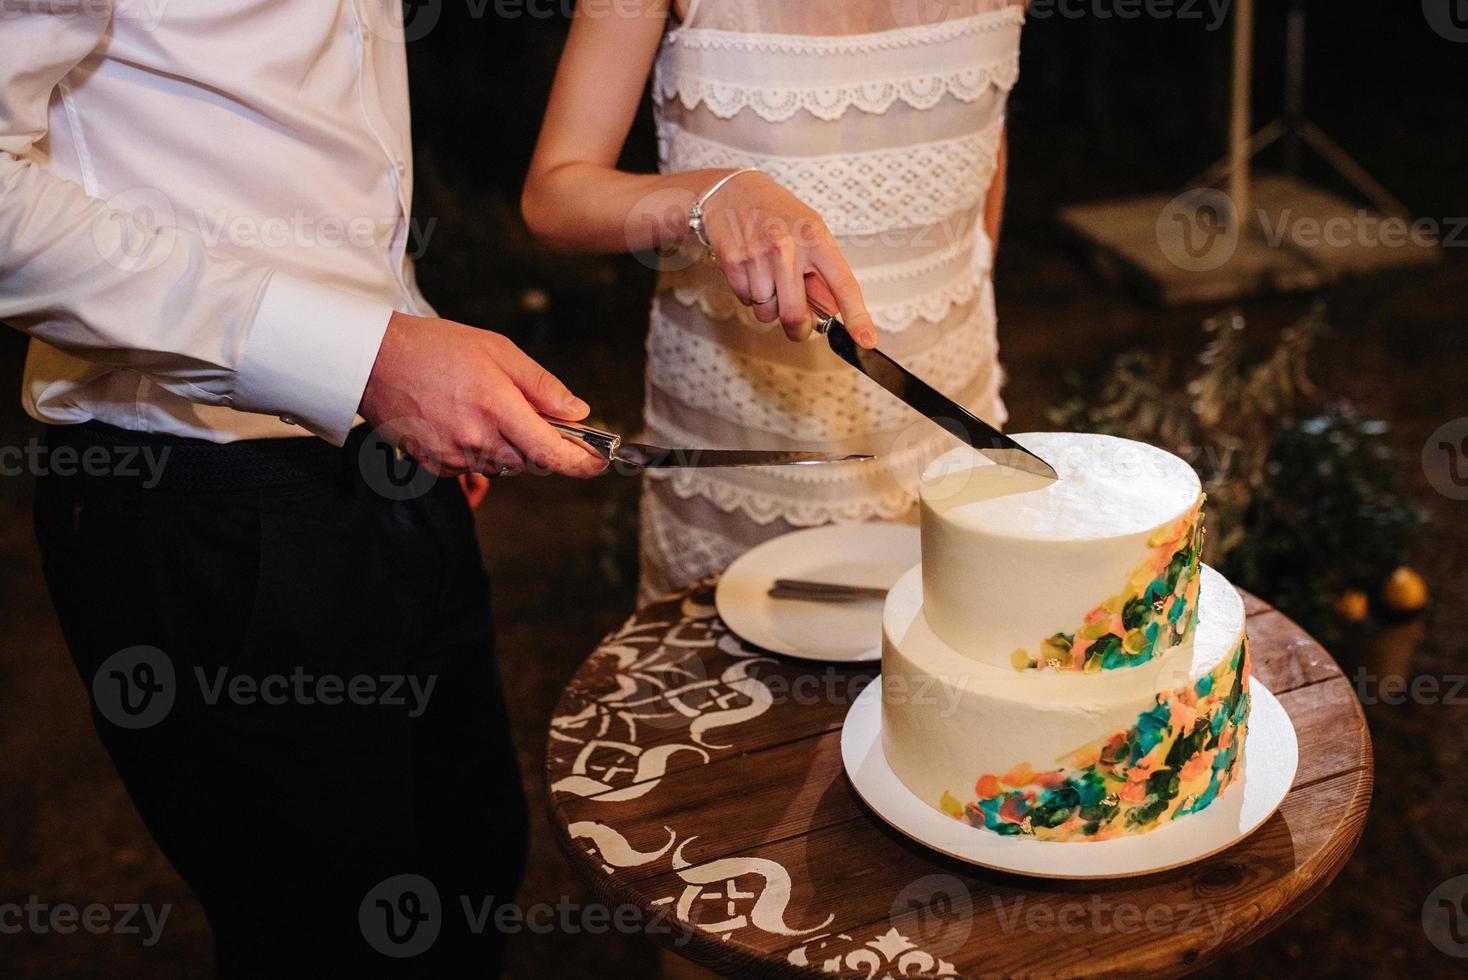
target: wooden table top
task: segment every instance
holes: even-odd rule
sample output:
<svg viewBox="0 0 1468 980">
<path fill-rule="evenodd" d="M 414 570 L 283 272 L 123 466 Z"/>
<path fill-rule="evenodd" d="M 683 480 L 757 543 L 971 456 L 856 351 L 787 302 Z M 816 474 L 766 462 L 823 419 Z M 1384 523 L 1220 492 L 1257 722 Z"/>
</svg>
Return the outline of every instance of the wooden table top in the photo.
<svg viewBox="0 0 1468 980">
<path fill-rule="evenodd" d="M 1362 834 L 1373 781 L 1371 742 L 1353 687 L 1328 653 L 1283 614 L 1246 594 L 1254 674 L 1280 698 L 1299 734 L 1300 762 L 1296 780 L 1278 812 L 1241 844 L 1186 868 L 1109 882 L 1041 880 L 990 871 L 945 858 L 905 838 L 864 807 L 844 775 L 839 734 L 848 708 L 877 667 L 841 667 L 778 659 L 733 636 L 715 613 L 711 581 L 646 608 L 605 639 L 571 680 L 551 722 L 547 756 L 551 822 L 569 860 L 602 901 L 619 908 L 654 940 L 726 976 L 811 977 L 832 974 L 891 977 L 1042 973 L 1185 973 L 1260 938 L 1307 904 L 1342 869 Z"/>
</svg>

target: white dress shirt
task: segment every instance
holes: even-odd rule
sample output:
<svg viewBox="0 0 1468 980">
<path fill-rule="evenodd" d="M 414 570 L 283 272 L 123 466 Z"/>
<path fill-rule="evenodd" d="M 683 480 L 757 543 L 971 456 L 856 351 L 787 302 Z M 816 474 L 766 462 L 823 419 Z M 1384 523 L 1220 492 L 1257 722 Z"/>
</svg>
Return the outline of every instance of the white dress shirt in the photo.
<svg viewBox="0 0 1468 980">
<path fill-rule="evenodd" d="M 406 250 L 412 175 L 406 63 L 398 0 L 17 0 L 0 10 L 0 319 L 31 335 L 22 398 L 33 417 L 58 424 L 95 419 L 126 428 L 216 440 L 315 434 L 340 444 L 351 425 L 392 310 L 427 314 Z"/>
</svg>

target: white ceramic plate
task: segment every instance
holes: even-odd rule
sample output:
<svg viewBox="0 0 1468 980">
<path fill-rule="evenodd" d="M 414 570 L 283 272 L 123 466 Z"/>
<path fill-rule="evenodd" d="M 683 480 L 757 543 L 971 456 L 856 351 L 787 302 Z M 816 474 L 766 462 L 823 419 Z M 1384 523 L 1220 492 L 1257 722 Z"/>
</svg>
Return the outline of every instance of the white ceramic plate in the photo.
<svg viewBox="0 0 1468 980">
<path fill-rule="evenodd" d="M 844 768 L 861 798 L 883 819 L 903 834 L 941 853 L 975 865 L 1037 877 L 1075 879 L 1124 877 L 1154 873 L 1198 861 L 1237 843 L 1263 824 L 1276 811 L 1292 784 L 1298 764 L 1298 746 L 1294 727 L 1282 705 L 1255 677 L 1250 679 L 1251 706 L 1244 758 L 1244 775 L 1204 810 L 1146 834 L 1092 842 L 1060 842 L 1002 836 L 945 815 L 914 796 L 887 765 L 880 739 L 881 709 L 880 678 L 865 689 L 848 712 L 841 736 Z"/>
<path fill-rule="evenodd" d="M 830 603 L 771 598 L 767 593 L 777 578 L 802 579 L 888 589 L 921 559 L 918 526 L 880 521 L 856 524 L 826 526 L 793 532 L 760 544 L 733 561 L 716 587 L 715 602 L 719 615 L 733 632 L 747 642 L 779 654 L 826 662 L 866 662 L 880 660 L 883 603 L 878 600 L 848 603 Z"/>
</svg>

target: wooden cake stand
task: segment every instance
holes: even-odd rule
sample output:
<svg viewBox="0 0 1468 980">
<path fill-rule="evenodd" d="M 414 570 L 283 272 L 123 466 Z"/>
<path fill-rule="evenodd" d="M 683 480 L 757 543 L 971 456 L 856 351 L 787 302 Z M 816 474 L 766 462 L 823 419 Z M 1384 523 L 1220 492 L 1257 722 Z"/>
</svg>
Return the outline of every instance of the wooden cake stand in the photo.
<svg viewBox="0 0 1468 980">
<path fill-rule="evenodd" d="M 655 941 L 721 974 L 737 977 L 813 977 L 822 975 L 970 977 L 996 973 L 1183 973 L 1259 939 L 1306 905 L 1342 869 L 1362 834 L 1373 783 L 1371 739 L 1352 687 L 1331 656 L 1286 616 L 1246 593 L 1253 672 L 1280 698 L 1298 733 L 1300 762 L 1296 780 L 1278 812 L 1242 843 L 1192 865 L 1143 877 L 1091 882 L 1035 879 L 988 871 L 944 858 L 894 831 L 862 805 L 843 771 L 839 733 L 849 706 L 877 670 L 780 660 L 738 640 L 715 614 L 712 581 L 647 607 L 602 642 L 568 684 L 551 723 L 547 755 L 551 822 L 572 866 L 613 910 L 613 927 L 640 929 Z"/>
</svg>

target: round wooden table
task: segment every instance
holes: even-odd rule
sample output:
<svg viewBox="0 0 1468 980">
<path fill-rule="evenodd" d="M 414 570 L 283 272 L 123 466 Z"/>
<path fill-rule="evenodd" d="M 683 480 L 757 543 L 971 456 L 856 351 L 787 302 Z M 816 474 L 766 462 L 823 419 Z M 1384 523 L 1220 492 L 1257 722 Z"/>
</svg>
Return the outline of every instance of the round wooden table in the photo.
<svg viewBox="0 0 1468 980">
<path fill-rule="evenodd" d="M 1373 782 L 1371 741 L 1353 688 L 1329 654 L 1279 611 L 1246 595 L 1254 674 L 1279 696 L 1299 733 L 1300 765 L 1293 787 L 1277 813 L 1242 844 L 1179 870 L 1109 882 L 1069 882 L 1018 877 L 951 861 L 903 837 L 864 807 L 844 775 L 839 734 L 849 706 L 877 667 L 835 667 L 773 657 L 731 635 L 714 611 L 712 581 L 688 592 L 649 606 L 604 640 L 566 687 L 551 724 L 546 762 L 552 824 L 568 858 L 624 928 L 636 928 L 695 962 L 728 976 L 968 977 L 997 973 L 1183 973 L 1257 940 L 1307 904 L 1340 871 L 1361 836 Z"/>
</svg>

